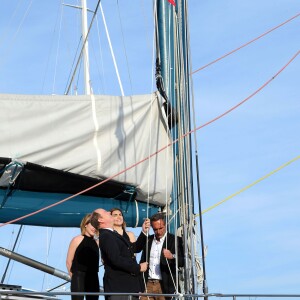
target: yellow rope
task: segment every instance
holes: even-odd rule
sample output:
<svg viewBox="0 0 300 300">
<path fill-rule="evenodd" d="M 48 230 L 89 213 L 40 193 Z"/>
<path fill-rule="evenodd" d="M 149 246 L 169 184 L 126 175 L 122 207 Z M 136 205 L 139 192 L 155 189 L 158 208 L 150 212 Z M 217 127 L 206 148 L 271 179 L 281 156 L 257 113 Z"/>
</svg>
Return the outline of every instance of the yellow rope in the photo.
<svg viewBox="0 0 300 300">
<path fill-rule="evenodd" d="M 300 156 L 298 156 L 293 159 L 287 162 L 271 172 L 262 177 L 245 187 L 233 194 L 227 197 L 219 202 L 208 208 L 202 211 L 202 215 L 203 214 L 213 209 L 223 203 L 227 201 L 237 195 L 243 192 L 261 181 L 269 177 L 280 170 L 292 163 L 299 159 L 300 157 Z M 198 214 L 195 216 L 197 217 L 200 215 Z"/>
</svg>

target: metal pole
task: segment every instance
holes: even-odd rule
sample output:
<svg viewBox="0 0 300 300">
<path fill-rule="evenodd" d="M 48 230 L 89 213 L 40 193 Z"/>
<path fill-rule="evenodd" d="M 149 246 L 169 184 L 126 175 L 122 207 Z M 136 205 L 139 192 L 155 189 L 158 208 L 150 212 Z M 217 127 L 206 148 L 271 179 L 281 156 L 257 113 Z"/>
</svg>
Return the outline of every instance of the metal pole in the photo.
<svg viewBox="0 0 300 300">
<path fill-rule="evenodd" d="M 84 47 L 87 41 L 88 36 L 90 32 L 92 25 L 97 13 L 100 3 L 101 0 L 98 0 L 98 2 L 96 8 L 94 12 L 93 17 L 90 24 L 85 38 L 84 37 L 83 46 L 80 53 L 75 67 L 71 78 L 69 83 L 66 89 L 65 95 L 66 93 L 66 96 L 69 92 L 71 88 L 72 83 L 73 81 L 78 67 L 84 51 Z"/>
<path fill-rule="evenodd" d="M 90 82 L 89 63 L 88 43 L 88 37 L 87 39 L 88 34 L 87 17 L 87 9 L 86 0 L 81 0 L 82 12 L 82 38 L 84 42 L 85 40 L 83 47 L 83 56 L 84 64 L 83 62 L 84 68 L 84 80 L 85 92 L 86 96 L 91 94 Z"/>
<path fill-rule="evenodd" d="M 8 270 L 11 259 L 11 257 L 8 261 L 7 266 L 6 264 L 6 268 L 4 272 L 3 276 L 1 280 L 1 284 L 3 284 L 6 276 L 6 274 Z M 19 230 L 15 241 L 13 246 L 12 250 L 13 252 L 15 248 L 20 235 L 21 231 L 23 227 L 23 226 L 22 224 L 19 228 Z"/>
<path fill-rule="evenodd" d="M 71 281 L 69 274 L 57 269 L 29 258 L 16 253 L 4 248 L 0 247 L 0 255 L 2 255 L 9 258 L 22 263 L 29 266 L 37 269 L 50 274 L 68 281 Z"/>
<path fill-rule="evenodd" d="M 201 198 L 200 193 L 200 186 L 199 171 L 198 154 L 196 149 L 196 164 L 197 184 L 198 197 L 199 213 L 199 222 L 201 241 L 201 247 L 202 257 L 203 277 L 203 285 L 202 290 L 203 288 L 203 294 L 207 294 L 208 292 L 208 288 L 206 278 L 205 256 L 203 231 L 202 218 Z"/>
<path fill-rule="evenodd" d="M 195 144 L 196 148 L 195 153 L 196 178 L 198 202 L 199 215 L 199 226 L 201 241 L 202 264 L 203 272 L 203 281 L 202 290 L 205 295 L 208 293 L 208 289 L 206 277 L 205 255 L 205 249 L 203 231 L 202 212 L 201 203 L 200 186 L 199 167 L 199 163 L 197 146 L 197 142 L 196 133 L 194 133 L 195 137 Z M 187 61 L 186 70 L 189 74 L 190 71 L 191 63 L 189 57 L 190 53 L 190 49 L 187 49 L 187 51 L 185 54 L 186 58 L 187 56 Z M 186 42 L 189 46 L 189 31 L 188 24 L 185 30 L 185 36 Z M 185 5 L 185 10 L 182 6 L 182 11 L 186 10 L 185 11 L 185 17 L 188 18 L 187 13 L 188 13 L 187 9 L 187 5 Z M 192 82 L 191 80 L 191 86 L 188 87 L 190 88 L 192 93 L 193 93 L 193 89 Z M 208 299 L 207 295 L 204 299 Z M 186 0 L 187 4 L 188 0 Z M 195 125 L 195 121 L 194 119 L 194 123 Z"/>
</svg>

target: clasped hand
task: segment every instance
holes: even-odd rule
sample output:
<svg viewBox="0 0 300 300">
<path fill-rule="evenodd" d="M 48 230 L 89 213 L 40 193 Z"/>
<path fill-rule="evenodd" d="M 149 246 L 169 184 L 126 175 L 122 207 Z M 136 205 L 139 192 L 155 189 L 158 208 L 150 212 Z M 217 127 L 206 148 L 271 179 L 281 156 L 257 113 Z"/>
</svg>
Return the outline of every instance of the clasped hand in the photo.
<svg viewBox="0 0 300 300">
<path fill-rule="evenodd" d="M 148 263 L 146 262 L 142 262 L 144 263 L 140 263 L 140 272 L 145 272 L 146 271 L 148 267 Z"/>
<path fill-rule="evenodd" d="M 150 219 L 146 218 L 142 226 L 142 230 L 146 235 L 149 231 L 150 225 Z"/>
<path fill-rule="evenodd" d="M 163 256 L 168 259 L 173 259 L 173 255 L 170 250 L 164 248 L 162 252 L 163 252 Z"/>
</svg>

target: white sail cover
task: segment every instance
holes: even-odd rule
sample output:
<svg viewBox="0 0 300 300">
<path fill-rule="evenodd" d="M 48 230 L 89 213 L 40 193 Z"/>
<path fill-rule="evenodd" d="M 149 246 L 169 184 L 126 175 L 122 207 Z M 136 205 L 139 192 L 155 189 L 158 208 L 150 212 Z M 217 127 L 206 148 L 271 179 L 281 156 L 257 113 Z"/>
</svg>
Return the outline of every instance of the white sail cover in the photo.
<svg viewBox="0 0 300 300">
<path fill-rule="evenodd" d="M 111 177 L 134 165 L 167 145 L 171 142 L 164 114 L 161 108 L 161 98 L 154 93 L 149 95 L 129 96 L 125 97 L 94 95 L 89 96 L 21 95 L 4 94 L 0 96 L 1 115 L 0 120 L 0 157 L 7 157 L 95 178 Z M 158 154 L 113 178 L 120 182 L 136 186 L 138 192 L 137 199 L 155 204 L 164 205 L 171 191 L 172 185 L 173 162 L 171 146 Z"/>
</svg>

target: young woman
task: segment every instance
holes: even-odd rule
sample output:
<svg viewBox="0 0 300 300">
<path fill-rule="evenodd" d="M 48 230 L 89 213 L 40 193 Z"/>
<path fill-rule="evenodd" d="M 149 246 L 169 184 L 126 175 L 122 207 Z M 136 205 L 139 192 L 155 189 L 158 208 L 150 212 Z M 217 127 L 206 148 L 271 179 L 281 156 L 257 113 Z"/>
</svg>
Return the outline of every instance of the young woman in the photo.
<svg viewBox="0 0 300 300">
<path fill-rule="evenodd" d="M 99 252 L 98 239 L 97 241 L 94 239 L 95 235 L 98 231 L 91 225 L 90 220 L 91 214 L 87 214 L 83 219 L 80 225 L 81 234 L 73 238 L 70 243 L 67 255 L 66 264 L 68 272 L 71 277 L 71 292 L 99 292 L 99 281 L 98 277 L 99 261 Z M 85 296 L 80 296 L 74 295 L 71 300 L 83 300 Z M 87 295 L 86 298 L 88 300 L 97 300 L 99 296 L 91 296 Z"/>
<path fill-rule="evenodd" d="M 124 220 L 122 211 L 118 208 L 112 208 L 110 211 L 114 219 L 114 230 L 115 230 L 126 239 L 132 243 L 133 243 L 137 240 L 136 239 L 133 233 L 128 231 L 126 231 L 126 223 Z"/>
</svg>

